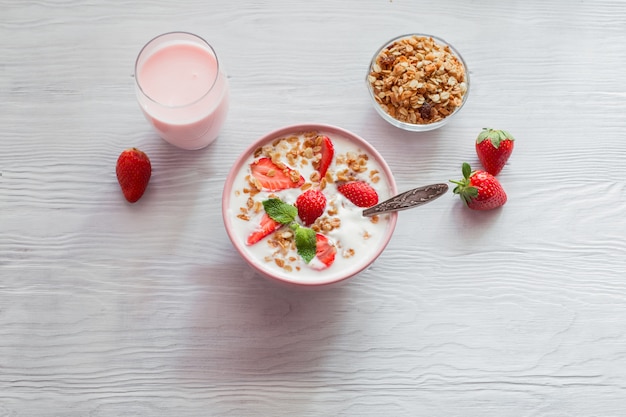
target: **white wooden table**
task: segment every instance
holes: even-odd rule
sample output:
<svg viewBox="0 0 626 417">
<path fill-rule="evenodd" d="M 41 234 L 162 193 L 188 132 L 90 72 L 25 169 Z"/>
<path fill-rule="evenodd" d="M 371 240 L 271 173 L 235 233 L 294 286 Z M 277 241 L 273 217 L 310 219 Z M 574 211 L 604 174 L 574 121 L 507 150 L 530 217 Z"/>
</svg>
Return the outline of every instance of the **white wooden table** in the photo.
<svg viewBox="0 0 626 417">
<path fill-rule="evenodd" d="M 269 416 L 614 417 L 626 415 L 626 2 L 618 1 L 423 2 L 406 0 L 283 1 L 153 0 L 127 1 L 0 0 L 0 417 L 79 416 Z M 509 129 L 517 138 L 516 150 L 500 177 L 510 200 L 500 211 L 472 213 L 451 193 L 425 207 L 401 213 L 391 244 L 370 269 L 339 287 L 313 292 L 282 288 L 254 274 L 234 250 L 224 230 L 219 207 L 223 182 L 234 159 L 251 141 L 276 128 L 299 122 L 329 123 L 353 131 L 377 146 L 393 170 L 400 190 L 460 177 L 461 162 L 477 163 L 472 142 L 482 127 Z M 182 151 L 157 138 L 141 115 L 134 97 L 132 72 L 137 51 L 154 35 L 176 29 L 203 35 L 215 47 L 230 78 L 232 107 L 218 141 L 202 151 Z M 405 133 L 385 123 L 369 104 L 364 79 L 369 58 L 385 40 L 407 32 L 431 33 L 450 41 L 461 51 L 471 70 L 471 98 L 461 114 L 446 127 L 428 134 Z M 147 194 L 134 206 L 124 201 L 114 174 L 117 155 L 128 146 L 142 147 L 152 159 L 154 172 Z"/>
</svg>

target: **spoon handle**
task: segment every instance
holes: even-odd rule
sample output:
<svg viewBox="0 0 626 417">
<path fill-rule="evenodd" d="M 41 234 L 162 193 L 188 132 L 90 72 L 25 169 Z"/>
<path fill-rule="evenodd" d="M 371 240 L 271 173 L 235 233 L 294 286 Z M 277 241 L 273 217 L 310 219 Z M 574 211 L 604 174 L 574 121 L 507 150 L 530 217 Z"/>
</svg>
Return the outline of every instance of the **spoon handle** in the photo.
<svg viewBox="0 0 626 417">
<path fill-rule="evenodd" d="M 429 202 L 443 195 L 448 189 L 448 185 L 444 183 L 440 183 L 420 187 L 404 192 L 376 205 L 366 209 L 363 212 L 363 216 L 371 216 L 384 213 L 403 210 L 419 206 Z"/>
</svg>

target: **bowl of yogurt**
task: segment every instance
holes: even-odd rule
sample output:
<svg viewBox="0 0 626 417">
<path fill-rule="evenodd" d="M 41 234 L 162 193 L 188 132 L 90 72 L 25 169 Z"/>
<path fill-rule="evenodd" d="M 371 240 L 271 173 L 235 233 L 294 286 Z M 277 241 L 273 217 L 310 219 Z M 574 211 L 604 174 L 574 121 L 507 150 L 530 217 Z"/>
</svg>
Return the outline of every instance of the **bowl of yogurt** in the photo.
<svg viewBox="0 0 626 417">
<path fill-rule="evenodd" d="M 235 249 L 256 272 L 272 280 L 299 286 L 321 286 L 337 283 L 353 277 L 368 268 L 381 254 L 389 242 L 396 226 L 397 216 L 395 212 L 369 216 L 362 215 L 364 209 L 397 194 L 397 188 L 391 170 L 377 150 L 361 137 L 339 127 L 321 124 L 301 124 L 284 127 L 268 133 L 251 144 L 236 160 L 225 181 L 222 199 L 222 213 L 226 231 Z"/>
</svg>

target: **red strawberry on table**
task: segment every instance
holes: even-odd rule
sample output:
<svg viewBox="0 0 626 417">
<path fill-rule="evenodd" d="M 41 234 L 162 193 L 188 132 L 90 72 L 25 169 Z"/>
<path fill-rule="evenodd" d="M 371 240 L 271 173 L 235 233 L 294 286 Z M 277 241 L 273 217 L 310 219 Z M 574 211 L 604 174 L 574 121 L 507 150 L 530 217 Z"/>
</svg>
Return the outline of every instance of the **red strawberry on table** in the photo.
<svg viewBox="0 0 626 417">
<path fill-rule="evenodd" d="M 512 153 L 514 146 L 514 138 L 509 132 L 502 130 L 497 130 L 484 128 L 476 139 L 475 147 L 479 159 L 486 171 L 495 176 L 500 172 Z"/>
<path fill-rule="evenodd" d="M 252 245 L 258 242 L 282 226 L 282 224 L 274 220 L 265 212 L 261 218 L 260 223 L 257 227 L 248 237 L 246 241 L 247 245 Z"/>
<path fill-rule="evenodd" d="M 329 267 L 334 262 L 337 250 L 336 248 L 329 240 L 325 235 L 318 233 L 316 235 L 316 257 L 325 267 Z"/>
<path fill-rule="evenodd" d="M 452 183 L 457 184 L 453 191 L 456 194 L 460 195 L 461 200 L 471 209 L 476 210 L 488 210 L 497 208 L 505 204 L 507 200 L 507 196 L 499 181 L 491 174 L 482 170 L 472 171 L 469 163 L 463 163 L 462 170 L 464 178 L 458 181 L 451 180 Z"/>
<path fill-rule="evenodd" d="M 323 214 L 326 207 L 326 203 L 327 201 L 325 196 L 319 189 L 309 189 L 297 198 L 295 205 L 298 211 L 298 215 L 306 226 L 311 225 L 319 217 Z"/>
<path fill-rule="evenodd" d="M 338 191 L 354 204 L 359 207 L 367 208 L 376 205 L 378 202 L 378 194 L 371 185 L 363 181 L 353 181 L 349 182 L 345 182 L 338 185 Z"/>
<path fill-rule="evenodd" d="M 320 178 L 324 178 L 329 167 L 332 162 L 334 155 L 334 146 L 332 142 L 328 136 L 322 136 L 321 148 L 320 152 L 321 156 L 320 160 L 314 166 L 319 173 L 320 174 Z"/>
<path fill-rule="evenodd" d="M 304 177 L 294 170 L 285 165 L 279 165 L 274 163 L 271 159 L 264 157 L 251 163 L 250 166 L 251 172 L 253 176 L 261 185 L 265 189 L 271 191 L 278 191 L 286 189 L 300 187 L 305 181 Z"/>
<path fill-rule="evenodd" d="M 116 166 L 116 175 L 123 193 L 127 201 L 134 203 L 140 199 L 145 192 L 151 176 L 151 163 L 147 155 L 142 151 L 136 148 L 130 148 L 125 150 L 119 155 Z"/>
</svg>

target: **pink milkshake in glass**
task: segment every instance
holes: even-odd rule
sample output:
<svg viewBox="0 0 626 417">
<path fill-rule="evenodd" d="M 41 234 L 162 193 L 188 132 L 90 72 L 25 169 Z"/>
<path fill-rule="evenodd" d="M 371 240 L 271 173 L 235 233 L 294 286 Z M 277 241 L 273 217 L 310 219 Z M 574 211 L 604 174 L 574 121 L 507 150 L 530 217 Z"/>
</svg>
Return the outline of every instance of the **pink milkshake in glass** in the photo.
<svg viewBox="0 0 626 417">
<path fill-rule="evenodd" d="M 227 115 L 229 98 L 228 82 L 220 67 L 216 53 L 208 43 L 198 36 L 183 32 L 171 32 L 156 37 L 146 44 L 139 54 L 135 66 L 136 91 L 139 104 L 145 116 L 160 136 L 168 142 L 183 149 L 200 149 L 212 143 L 217 137 Z"/>
</svg>

